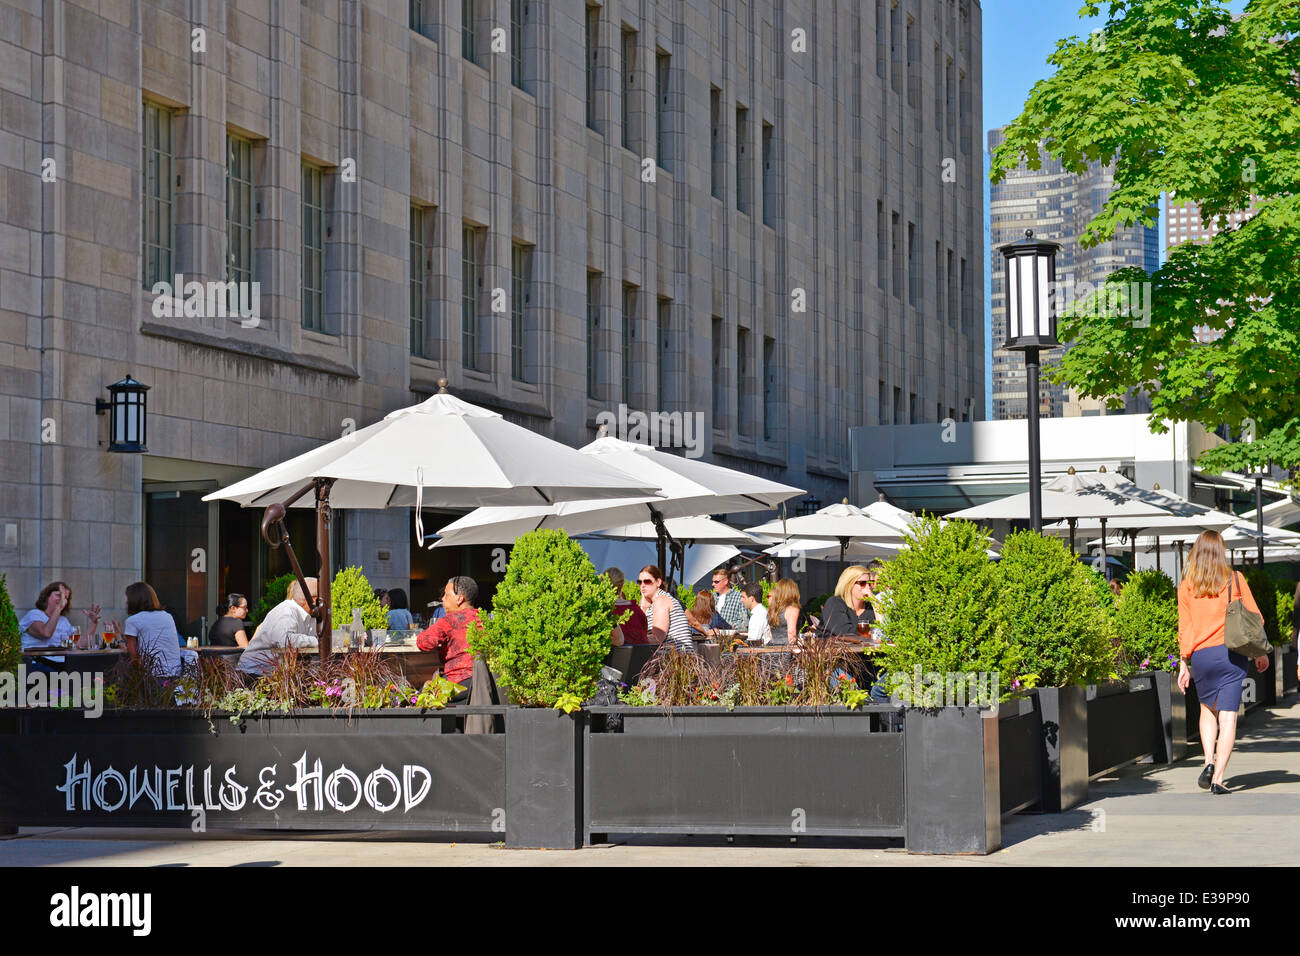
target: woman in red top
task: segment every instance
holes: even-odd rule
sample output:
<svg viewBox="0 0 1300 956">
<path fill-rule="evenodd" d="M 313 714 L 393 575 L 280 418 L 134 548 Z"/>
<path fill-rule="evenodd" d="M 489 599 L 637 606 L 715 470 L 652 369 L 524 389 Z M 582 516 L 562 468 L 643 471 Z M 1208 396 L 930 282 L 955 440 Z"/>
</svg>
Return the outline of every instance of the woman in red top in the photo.
<svg viewBox="0 0 1300 956">
<path fill-rule="evenodd" d="M 1199 730 L 1206 762 L 1197 784 L 1219 795 L 1231 792 L 1223 786 L 1224 773 L 1234 745 L 1243 681 L 1246 675 L 1247 659 L 1226 649 L 1224 642 L 1225 621 L 1230 589 L 1233 600 L 1240 599 L 1247 609 L 1258 615 L 1260 611 L 1243 576 L 1231 570 L 1226 560 L 1224 540 L 1216 531 L 1204 531 L 1192 547 L 1178 591 L 1180 664 L 1177 685 L 1185 692 L 1191 679 L 1195 680 L 1200 707 Z M 1267 656 L 1256 658 L 1257 671 L 1263 672 L 1269 665 Z"/>
</svg>

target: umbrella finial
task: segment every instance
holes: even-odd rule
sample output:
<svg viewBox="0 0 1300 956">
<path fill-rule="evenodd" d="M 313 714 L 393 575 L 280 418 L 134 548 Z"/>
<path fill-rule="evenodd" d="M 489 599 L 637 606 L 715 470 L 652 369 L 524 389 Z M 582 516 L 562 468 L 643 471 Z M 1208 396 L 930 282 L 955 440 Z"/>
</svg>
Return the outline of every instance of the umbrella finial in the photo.
<svg viewBox="0 0 1300 956">
<path fill-rule="evenodd" d="M 1152 490 L 1158 491 L 1162 488 L 1158 482 L 1153 485 L 1153 489 Z"/>
<path fill-rule="evenodd" d="M 1071 465 L 1067 470 L 1067 474 L 1072 475 L 1076 474 L 1075 468 Z"/>
<path fill-rule="evenodd" d="M 608 432 L 608 424 L 603 422 L 598 426 L 597 437 L 602 438 L 607 436 Z"/>
<path fill-rule="evenodd" d="M 886 501 L 886 494 L 882 491 L 878 491 L 878 501 L 882 502 Z"/>
<path fill-rule="evenodd" d="M 843 497 L 842 500 L 842 504 L 846 504 L 846 506 L 849 502 L 847 497 Z"/>
<path fill-rule="evenodd" d="M 437 394 L 448 394 L 449 379 L 445 378 L 440 378 L 437 380 L 438 390 Z"/>
<path fill-rule="evenodd" d="M 1107 472 L 1106 466 L 1105 465 L 1101 465 L 1098 470 L 1099 473 L 1103 474 Z"/>
</svg>

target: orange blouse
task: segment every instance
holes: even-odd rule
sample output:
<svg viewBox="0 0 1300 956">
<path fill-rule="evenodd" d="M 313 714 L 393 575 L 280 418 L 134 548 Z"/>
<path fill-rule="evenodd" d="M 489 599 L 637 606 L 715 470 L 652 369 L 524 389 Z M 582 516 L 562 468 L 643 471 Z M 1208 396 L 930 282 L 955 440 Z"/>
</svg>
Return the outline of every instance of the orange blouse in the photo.
<svg viewBox="0 0 1300 956">
<path fill-rule="evenodd" d="M 1205 597 L 1193 597 L 1190 579 L 1184 578 L 1178 589 L 1180 657 L 1187 659 L 1197 649 L 1223 645 L 1226 612 L 1229 600 L 1229 586 L 1225 585 L 1217 595 Z M 1239 572 L 1232 572 L 1235 580 L 1231 585 L 1232 597 L 1243 601 L 1246 608 L 1255 613 L 1261 614 L 1247 583 Z"/>
</svg>

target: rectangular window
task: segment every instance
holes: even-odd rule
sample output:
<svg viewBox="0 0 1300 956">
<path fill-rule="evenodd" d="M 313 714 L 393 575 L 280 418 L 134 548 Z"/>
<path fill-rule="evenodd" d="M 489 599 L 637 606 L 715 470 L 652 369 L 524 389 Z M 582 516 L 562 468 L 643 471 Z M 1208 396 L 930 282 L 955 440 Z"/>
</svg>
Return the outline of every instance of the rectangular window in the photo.
<svg viewBox="0 0 1300 956">
<path fill-rule="evenodd" d="M 598 340 L 601 305 L 601 274 L 597 272 L 589 272 L 587 286 L 586 366 L 587 374 L 587 393 L 590 398 L 597 398 L 598 378 Z"/>
<path fill-rule="evenodd" d="M 751 401 L 752 379 L 750 349 L 750 331 L 743 328 L 737 328 L 737 379 L 738 433 L 743 437 L 749 437 L 752 432 L 752 422 Z"/>
<path fill-rule="evenodd" d="M 736 167 L 736 209 L 748 214 L 750 206 L 749 184 L 750 176 L 747 163 L 748 109 L 737 105 L 735 113 L 736 125 L 735 163 Z"/>
<path fill-rule="evenodd" d="M 876 0 L 876 70 L 877 76 L 883 79 L 886 74 L 887 48 L 888 43 L 887 35 L 885 7 L 887 0 Z"/>
<path fill-rule="evenodd" d="M 461 0 L 462 16 L 462 54 L 463 58 L 472 62 L 477 62 L 477 25 L 476 21 L 477 7 L 476 0 Z"/>
<path fill-rule="evenodd" d="M 763 204 L 763 223 L 770 227 L 775 227 L 777 208 L 776 181 L 774 146 L 774 125 L 764 122 L 762 126 L 761 140 L 762 158 L 761 156 L 763 182 L 762 186 Z"/>
<path fill-rule="evenodd" d="M 304 328 L 324 332 L 324 217 L 323 170 L 302 163 L 302 241 L 301 264 L 301 323 Z"/>
<path fill-rule="evenodd" d="M 943 127 L 943 92 L 944 88 L 943 65 L 943 56 L 940 46 L 936 44 L 934 51 L 934 123 L 936 131 L 942 133 Z"/>
<path fill-rule="evenodd" d="M 763 440 L 769 442 L 775 440 L 776 428 L 776 406 L 778 369 L 775 358 L 775 338 L 764 336 L 763 349 L 764 388 L 763 395 Z"/>
<path fill-rule="evenodd" d="M 510 0 L 511 83 L 519 89 L 525 89 L 525 29 L 527 5 L 525 0 Z"/>
<path fill-rule="evenodd" d="M 623 81 L 622 110 L 622 147 L 635 151 L 639 137 L 634 135 L 634 103 L 637 39 L 637 31 L 624 27 L 622 31 L 622 59 Z"/>
<path fill-rule="evenodd" d="M 878 287 L 882 290 L 887 289 L 888 257 L 888 242 L 887 227 L 883 201 L 877 201 L 877 273 Z"/>
<path fill-rule="evenodd" d="M 935 246 L 935 297 L 937 322 L 941 327 L 944 321 L 945 291 L 944 285 L 945 281 L 943 269 L 944 265 L 941 246 L 937 240 Z"/>
<path fill-rule="evenodd" d="M 669 156 L 669 98 L 670 92 L 671 58 L 668 53 L 656 52 L 656 160 L 659 166 L 667 170 L 671 168 Z"/>
<path fill-rule="evenodd" d="M 142 145 L 142 281 L 145 288 L 151 288 L 158 281 L 171 282 L 173 275 L 175 174 L 173 168 L 173 113 L 168 109 L 145 102 L 144 107 Z"/>
<path fill-rule="evenodd" d="M 622 389 L 623 401 L 631 407 L 634 403 L 634 352 L 636 345 L 636 327 L 637 323 L 636 310 L 638 288 L 634 285 L 625 283 L 623 289 L 622 370 Z"/>
<path fill-rule="evenodd" d="M 711 86 L 710 93 L 712 146 L 711 151 L 711 193 L 714 198 L 724 199 L 723 186 L 725 175 L 725 155 L 722 122 L 721 89 Z"/>
<path fill-rule="evenodd" d="M 969 332 L 972 299 L 967 268 L 967 260 L 963 257 L 960 261 L 960 302 L 961 311 L 960 315 L 961 329 L 963 333 Z"/>
<path fill-rule="evenodd" d="M 948 140 L 953 141 L 955 137 L 956 121 L 956 82 L 952 60 L 948 59 L 945 69 L 946 134 Z"/>
<path fill-rule="evenodd" d="M 425 6 L 433 0 L 409 0 L 408 7 L 408 21 L 409 29 L 426 36 L 431 36 L 432 18 Z"/>
<path fill-rule="evenodd" d="M 878 384 L 877 424 L 883 425 L 888 423 L 889 408 L 887 394 L 888 396 L 887 384 L 885 380 L 881 379 Z"/>
<path fill-rule="evenodd" d="M 901 220 L 898 212 L 891 212 L 891 261 L 893 265 L 892 274 L 892 294 L 901 300 L 903 295 L 903 286 L 904 264 L 902 243 L 903 243 Z"/>
<path fill-rule="evenodd" d="M 896 1 L 891 5 L 890 18 L 891 83 L 892 90 L 897 93 L 903 92 L 904 62 L 903 35 L 901 18 L 902 14 L 901 2 Z"/>
<path fill-rule="evenodd" d="M 908 281 L 908 303 L 914 306 L 918 303 L 920 292 L 920 273 L 919 252 L 915 225 L 909 221 L 907 225 L 907 259 Z"/>
<path fill-rule="evenodd" d="M 971 99 L 970 84 L 966 71 L 960 71 L 959 86 L 959 135 L 961 152 L 967 154 L 971 152 Z"/>
<path fill-rule="evenodd" d="M 958 320 L 957 281 L 954 266 L 954 255 L 952 250 L 947 250 L 947 259 L 946 280 L 948 300 L 948 321 L 950 325 L 955 326 Z"/>
<path fill-rule="evenodd" d="M 919 31 L 913 19 L 909 16 L 906 25 L 906 39 L 907 101 L 910 108 L 919 108 L 920 96 L 920 60 Z"/>
<path fill-rule="evenodd" d="M 479 345 L 479 318 L 478 313 L 481 290 L 481 237 L 484 231 L 473 226 L 465 225 L 462 232 L 462 322 L 461 326 L 462 362 L 466 369 L 478 369 Z"/>
<path fill-rule="evenodd" d="M 227 134 L 226 212 L 227 254 L 226 281 L 251 283 L 253 278 L 254 250 L 253 246 L 254 222 L 252 155 L 252 144 L 249 140 Z"/>
<path fill-rule="evenodd" d="M 920 422 L 920 415 L 918 401 L 918 397 L 916 393 L 910 393 L 909 400 L 909 415 L 908 424 L 916 424 Z"/>
<path fill-rule="evenodd" d="M 512 246 L 511 288 L 511 361 L 512 377 L 518 381 L 526 381 L 528 369 L 528 349 L 530 334 L 528 319 L 530 311 L 532 247 L 515 242 Z"/>
<path fill-rule="evenodd" d="M 599 41 L 599 27 L 600 7 L 589 5 L 586 9 L 586 121 L 589 128 L 599 131 L 597 124 L 596 102 Z"/>
<path fill-rule="evenodd" d="M 429 249 L 426 243 L 426 219 L 431 222 L 433 214 L 420 207 L 412 205 L 410 211 L 410 347 L 413 356 L 426 357 L 427 314 L 428 310 L 428 291 L 427 278 L 431 270 L 431 264 L 428 260 Z"/>
<path fill-rule="evenodd" d="M 657 337 L 656 342 L 657 380 L 657 409 L 666 410 L 670 392 L 669 377 L 670 369 L 669 358 L 672 354 L 671 347 L 671 299 L 660 297 L 657 304 Z"/>
<path fill-rule="evenodd" d="M 726 391 L 724 380 L 725 369 L 723 363 L 724 332 L 723 319 L 718 316 L 712 316 L 712 380 L 713 384 L 712 395 L 712 416 L 714 428 L 721 428 L 724 420 Z"/>
<path fill-rule="evenodd" d="M 902 395 L 900 386 L 893 389 L 893 399 L 894 405 L 893 414 L 894 424 L 899 425 L 903 424 L 903 418 Z"/>
</svg>

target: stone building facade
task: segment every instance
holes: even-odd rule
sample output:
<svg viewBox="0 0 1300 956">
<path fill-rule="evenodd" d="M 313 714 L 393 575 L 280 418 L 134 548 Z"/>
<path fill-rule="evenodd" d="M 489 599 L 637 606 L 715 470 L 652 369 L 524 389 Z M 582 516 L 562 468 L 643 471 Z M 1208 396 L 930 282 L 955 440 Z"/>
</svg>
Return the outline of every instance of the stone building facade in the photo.
<svg viewBox="0 0 1300 956">
<path fill-rule="evenodd" d="M 847 492 L 849 426 L 983 417 L 980 5 L 972 0 L 878 0 L 853 5 L 812 0 L 310 0 L 0 0 L 0 142 L 0 558 L 18 606 L 27 606 L 45 580 L 67 579 L 78 603 L 120 607 L 124 585 L 145 575 L 192 632 L 223 590 L 255 594 L 280 564 L 256 539 L 256 515 L 198 501 L 209 490 L 366 424 L 433 391 L 444 375 L 455 393 L 572 446 L 589 441 L 602 410 L 676 411 L 700 417 L 706 459 L 783 479 L 828 502 Z M 345 514 L 338 555 L 389 587 L 438 576 L 412 542 L 409 512 Z M 94 402 L 127 373 L 150 386 L 147 454 L 112 454 Z M 256 282 L 256 316 L 172 307 L 158 284 Z"/>
</svg>

